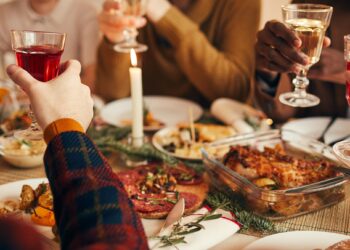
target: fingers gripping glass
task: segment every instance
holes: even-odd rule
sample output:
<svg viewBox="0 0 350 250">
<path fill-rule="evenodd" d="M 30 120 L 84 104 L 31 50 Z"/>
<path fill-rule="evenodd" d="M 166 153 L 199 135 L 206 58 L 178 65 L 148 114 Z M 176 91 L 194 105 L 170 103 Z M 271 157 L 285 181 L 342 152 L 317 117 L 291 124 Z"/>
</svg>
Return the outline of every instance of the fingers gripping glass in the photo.
<svg viewBox="0 0 350 250">
<path fill-rule="evenodd" d="M 121 15 L 127 19 L 131 20 L 135 20 L 139 19 L 146 13 L 147 5 L 148 0 L 109 0 L 109 2 L 115 2 L 114 6 L 118 8 L 118 10 L 112 12 L 117 15 Z M 145 44 L 139 43 L 136 39 L 138 35 L 138 32 L 135 26 L 131 24 L 128 25 L 131 25 L 124 29 L 123 33 L 124 41 L 114 46 L 114 49 L 119 52 L 125 53 L 129 53 L 133 48 L 137 52 L 144 52 L 149 48 Z"/>
<path fill-rule="evenodd" d="M 284 23 L 293 31 L 298 35 L 302 42 L 300 50 L 302 52 L 309 57 L 309 64 L 303 67 L 293 80 L 294 91 L 280 95 L 279 100 L 284 104 L 294 107 L 309 107 L 319 105 L 320 99 L 313 95 L 309 94 L 306 90 L 309 84 L 307 74 L 311 66 L 315 64 L 319 61 L 322 49 L 323 42 L 325 34 L 330 22 L 333 8 L 325 5 L 311 4 L 290 4 L 282 7 L 282 11 Z"/>
<path fill-rule="evenodd" d="M 335 144 L 333 148 L 335 153 L 339 160 L 340 160 L 350 168 L 350 142 L 349 140 L 347 141 L 340 142 L 336 144 Z M 346 63 L 347 71 L 350 72 L 350 35 L 346 35 L 344 38 L 344 56 Z M 350 107 L 350 83 L 348 80 L 346 83 L 346 98 L 348 102 L 348 103 Z"/>
<path fill-rule="evenodd" d="M 11 38 L 12 48 L 16 55 L 17 64 L 32 75 L 36 79 L 43 82 L 49 81 L 57 76 L 59 72 L 60 59 L 64 49 L 66 34 L 62 33 L 45 32 L 37 31 L 31 31 L 11 30 Z M 43 137 L 42 132 L 35 120 L 32 111 L 30 115 L 33 121 L 30 128 L 15 133 L 15 137 L 21 140 L 41 140 Z"/>
</svg>

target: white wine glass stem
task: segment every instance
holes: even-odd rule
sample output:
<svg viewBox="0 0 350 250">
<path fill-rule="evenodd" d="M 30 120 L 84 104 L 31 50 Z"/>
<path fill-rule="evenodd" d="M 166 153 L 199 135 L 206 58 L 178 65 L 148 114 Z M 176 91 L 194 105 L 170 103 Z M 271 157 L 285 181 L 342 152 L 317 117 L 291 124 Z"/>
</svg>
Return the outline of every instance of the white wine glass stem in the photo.
<svg viewBox="0 0 350 250">
<path fill-rule="evenodd" d="M 295 94 L 301 98 L 306 98 L 307 94 L 306 90 L 309 85 L 309 81 L 307 77 L 308 69 L 309 68 L 303 68 L 293 80 L 293 84 L 295 88 L 294 91 Z"/>
<path fill-rule="evenodd" d="M 129 44 L 129 45 L 133 45 L 137 44 L 136 37 L 137 39 L 138 33 L 138 32 L 136 28 L 131 28 L 133 27 L 129 28 L 128 28 L 123 31 L 123 34 L 125 42 Z"/>
<path fill-rule="evenodd" d="M 28 114 L 32 122 L 31 121 L 30 129 L 33 131 L 39 131 L 41 130 L 37 122 L 35 115 L 31 109 L 30 108 L 29 114 Z"/>
</svg>

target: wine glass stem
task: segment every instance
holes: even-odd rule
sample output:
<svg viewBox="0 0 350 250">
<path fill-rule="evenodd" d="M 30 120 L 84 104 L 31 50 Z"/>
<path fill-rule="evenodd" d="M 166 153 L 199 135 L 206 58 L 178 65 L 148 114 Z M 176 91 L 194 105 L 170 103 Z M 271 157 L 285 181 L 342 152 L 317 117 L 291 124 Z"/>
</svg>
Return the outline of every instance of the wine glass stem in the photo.
<svg viewBox="0 0 350 250">
<path fill-rule="evenodd" d="M 30 130 L 33 131 L 40 131 L 40 128 L 36 120 L 36 118 L 32 110 L 30 110 L 29 113 L 29 117 L 30 117 L 32 121 L 30 126 Z"/>
<path fill-rule="evenodd" d="M 308 70 L 309 69 L 306 68 L 302 69 L 293 81 L 294 87 L 295 85 L 294 93 L 295 93 L 300 97 L 304 98 L 307 94 L 306 90 L 309 84 L 309 81 L 307 77 Z"/>
<path fill-rule="evenodd" d="M 138 37 L 138 32 L 136 28 L 129 28 L 125 29 L 123 33 L 125 41 L 129 44 L 132 45 L 137 43 L 136 40 L 137 35 Z"/>
</svg>

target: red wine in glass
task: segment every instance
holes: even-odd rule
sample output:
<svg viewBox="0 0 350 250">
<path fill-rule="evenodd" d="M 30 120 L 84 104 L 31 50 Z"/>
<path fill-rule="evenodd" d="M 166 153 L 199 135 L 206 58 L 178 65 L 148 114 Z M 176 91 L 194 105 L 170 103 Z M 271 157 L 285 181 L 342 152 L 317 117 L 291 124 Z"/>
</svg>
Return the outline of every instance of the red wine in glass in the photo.
<svg viewBox="0 0 350 250">
<path fill-rule="evenodd" d="M 33 45 L 28 47 L 22 48 L 17 48 L 15 51 L 18 65 L 27 71 L 36 79 L 43 82 L 49 81 L 57 76 L 59 72 L 60 59 L 63 52 L 64 51 L 49 45 Z"/>
</svg>

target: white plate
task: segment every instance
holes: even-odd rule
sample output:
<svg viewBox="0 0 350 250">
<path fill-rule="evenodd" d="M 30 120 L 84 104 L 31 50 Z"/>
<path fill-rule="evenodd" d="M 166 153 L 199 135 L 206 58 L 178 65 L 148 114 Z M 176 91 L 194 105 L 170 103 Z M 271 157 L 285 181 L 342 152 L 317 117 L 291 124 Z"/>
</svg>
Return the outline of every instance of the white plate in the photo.
<svg viewBox="0 0 350 250">
<path fill-rule="evenodd" d="M 170 135 L 178 134 L 179 132 L 179 128 L 177 127 L 167 127 L 169 128 L 164 128 L 155 133 L 153 137 L 152 138 L 152 143 L 155 148 L 163 153 L 179 159 L 185 160 L 196 161 L 202 161 L 202 154 L 200 150 L 204 147 L 205 148 L 208 143 L 196 143 L 195 148 L 191 150 L 197 150 L 194 152 L 198 152 L 198 156 L 197 154 L 191 154 L 191 156 L 184 156 L 178 153 L 174 153 L 167 151 L 164 147 L 164 145 L 168 145 L 171 141 L 166 139 L 170 138 Z M 228 126 L 226 127 L 229 128 L 233 130 L 233 134 L 226 136 L 228 137 L 237 135 L 236 131 Z M 224 135 L 219 136 L 221 137 L 214 137 L 218 140 L 223 139 Z"/>
<path fill-rule="evenodd" d="M 312 117 L 310 118 L 306 118 L 293 120 L 284 124 L 282 128 L 290 130 L 306 135 L 311 138 L 318 139 L 322 134 L 329 122 L 331 121 L 331 117 Z M 338 118 L 332 125 L 328 130 L 325 136 L 325 143 L 328 144 L 333 142 L 350 134 L 349 128 L 350 126 L 350 119 Z"/>
<path fill-rule="evenodd" d="M 193 119 L 196 120 L 200 118 L 203 113 L 202 108 L 197 104 L 191 101 L 179 98 L 174 97 L 162 96 L 145 96 L 144 101 L 149 111 L 153 114 L 154 118 L 162 122 L 167 126 L 175 126 L 179 123 L 184 122 L 188 122 L 189 118 L 188 115 L 190 107 L 193 113 Z M 114 101 L 107 104 L 101 111 L 101 116 L 103 120 L 109 124 L 117 126 L 124 126 L 123 121 L 132 119 L 131 111 L 132 109 L 131 102 L 131 98 L 125 98 L 120 100 Z M 145 131 L 154 131 L 160 129 L 160 127 L 145 127 Z"/>
<path fill-rule="evenodd" d="M 203 159 L 200 157 L 190 157 L 180 156 L 174 153 L 165 150 L 161 142 L 162 138 L 168 137 L 170 133 L 171 135 L 179 130 L 177 127 L 169 127 L 159 130 L 152 138 L 152 143 L 156 149 L 162 152 L 163 153 L 179 159 L 186 160 L 195 161 L 199 161 Z"/>
<path fill-rule="evenodd" d="M 11 199 L 12 200 L 18 200 L 20 197 L 22 186 L 26 184 L 27 185 L 31 186 L 34 190 L 38 185 L 42 183 L 48 183 L 48 180 L 45 178 L 37 178 L 35 179 L 28 179 L 9 183 L 1 185 L 0 186 L 0 201 L 3 201 Z M 54 237 L 50 227 L 35 225 L 39 232 L 51 239 L 55 238 Z M 29 221 L 31 221 L 30 216 L 24 215 L 26 216 L 23 216 L 24 220 Z"/>
<path fill-rule="evenodd" d="M 343 240 L 350 239 L 350 236 L 340 234 L 323 232 L 311 231 L 296 231 L 290 232 L 277 234 L 266 237 L 256 241 L 249 245 L 243 250 L 294 250 L 305 250 L 324 249 L 338 242 Z"/>
</svg>

